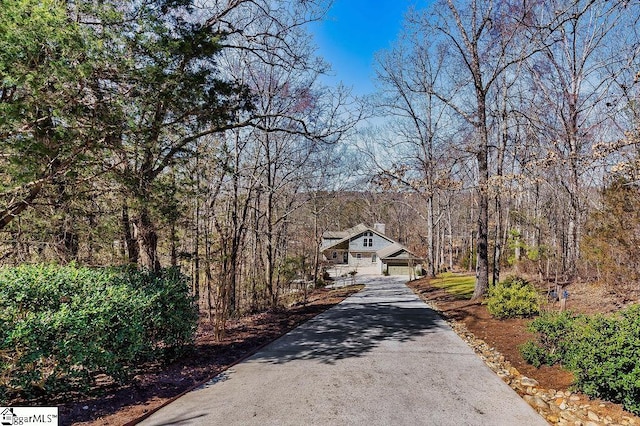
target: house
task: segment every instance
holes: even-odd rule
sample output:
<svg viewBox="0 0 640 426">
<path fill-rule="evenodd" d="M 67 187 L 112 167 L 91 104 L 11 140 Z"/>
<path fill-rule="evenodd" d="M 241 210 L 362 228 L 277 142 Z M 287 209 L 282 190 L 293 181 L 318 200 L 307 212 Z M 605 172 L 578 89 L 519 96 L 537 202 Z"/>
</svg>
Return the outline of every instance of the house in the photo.
<svg viewBox="0 0 640 426">
<path fill-rule="evenodd" d="M 344 231 L 328 231 L 323 233 L 322 244 L 320 250 L 326 262 L 336 265 L 347 265 L 355 267 L 376 266 L 380 273 L 386 273 L 390 275 L 410 275 L 421 268 L 421 259 L 417 257 L 404 246 L 385 235 L 385 225 L 377 223 L 371 228 L 361 223 Z"/>
</svg>

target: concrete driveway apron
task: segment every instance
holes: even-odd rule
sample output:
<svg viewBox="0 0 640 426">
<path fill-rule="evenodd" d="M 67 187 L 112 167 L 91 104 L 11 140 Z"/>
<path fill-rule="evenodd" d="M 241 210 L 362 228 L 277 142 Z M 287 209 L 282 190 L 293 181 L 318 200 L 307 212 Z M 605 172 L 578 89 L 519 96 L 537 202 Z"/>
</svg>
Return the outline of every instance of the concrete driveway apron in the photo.
<svg viewBox="0 0 640 426">
<path fill-rule="evenodd" d="M 444 425 L 546 425 L 546 421 L 495 375 L 452 330 L 443 320 L 404 285 L 406 278 L 373 276 L 365 280 L 365 289 L 272 343 L 245 361 L 224 372 L 202 387 L 191 392 L 165 407 L 146 420 L 143 425 Z"/>
</svg>

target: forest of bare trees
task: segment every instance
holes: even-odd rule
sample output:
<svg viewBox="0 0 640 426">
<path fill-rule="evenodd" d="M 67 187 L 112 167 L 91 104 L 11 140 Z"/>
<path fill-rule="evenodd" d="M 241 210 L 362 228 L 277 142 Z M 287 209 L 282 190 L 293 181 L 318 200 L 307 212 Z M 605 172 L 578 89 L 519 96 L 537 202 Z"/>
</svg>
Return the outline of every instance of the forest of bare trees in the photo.
<svg viewBox="0 0 640 426">
<path fill-rule="evenodd" d="M 638 221 L 621 226 L 611 223 L 587 226 L 602 217 L 609 207 L 612 184 L 625 188 L 628 215 L 637 199 L 637 159 L 639 64 L 639 2 L 575 1 L 514 2 L 506 1 L 446 1 L 425 10 L 416 8 L 407 15 L 404 30 L 394 47 L 378 54 L 377 71 L 380 92 L 378 106 L 395 118 L 385 129 L 387 152 L 402 152 L 403 157 L 377 156 L 389 160 L 378 163 L 378 177 L 390 188 L 414 192 L 423 198 L 422 214 L 426 217 L 428 241 L 426 257 L 431 274 L 443 264 L 435 249 L 434 235 L 441 237 L 440 246 L 449 236 L 458 242 L 474 239 L 477 277 L 476 297 L 482 296 L 491 278 L 498 280 L 502 265 L 517 267 L 527 265 L 542 277 L 565 283 L 579 278 L 602 279 L 602 269 L 613 272 L 616 255 L 605 244 L 636 251 L 627 238 L 638 233 Z M 608 229 L 609 236 L 592 234 L 597 227 Z M 467 211 L 460 215 L 460 196 L 464 198 Z"/>
<path fill-rule="evenodd" d="M 517 268 L 560 283 L 587 278 L 610 283 L 623 279 L 627 290 L 637 285 L 638 239 L 639 172 L 640 2 L 592 0 L 517 1 L 503 0 L 441 1 L 407 12 L 403 29 L 393 47 L 378 54 L 375 65 L 379 92 L 367 99 L 356 99 L 347 88 L 323 86 L 321 77 L 330 68 L 317 54 L 307 24 L 322 19 L 330 3 L 321 1 L 244 0 L 73 2 L 20 0 L 3 9 L 0 24 L 0 262 L 4 265 L 41 262 L 76 263 L 96 266 L 132 264 L 155 271 L 173 265 L 189 276 L 200 306 L 222 333 L 227 317 L 274 307 L 295 278 L 321 280 L 318 248 L 322 232 L 384 221 L 388 233 L 424 257 L 427 274 L 457 267 L 477 272 L 476 297 L 481 297 L 503 268 Z"/>
</svg>

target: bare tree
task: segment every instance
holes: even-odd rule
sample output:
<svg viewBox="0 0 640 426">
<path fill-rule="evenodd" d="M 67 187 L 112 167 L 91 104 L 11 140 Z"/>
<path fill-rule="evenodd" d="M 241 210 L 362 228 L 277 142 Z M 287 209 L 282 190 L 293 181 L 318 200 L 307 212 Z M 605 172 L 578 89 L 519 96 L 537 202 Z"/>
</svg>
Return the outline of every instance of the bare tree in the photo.
<svg viewBox="0 0 640 426">
<path fill-rule="evenodd" d="M 594 166 L 591 150 L 596 140 L 607 140 L 607 135 L 603 130 L 617 102 L 611 95 L 611 86 L 618 71 L 612 72 L 611 68 L 619 54 L 615 49 L 617 42 L 614 30 L 618 27 L 621 17 L 628 12 L 614 3 L 590 1 L 554 1 L 541 3 L 530 16 L 537 33 L 538 53 L 530 57 L 527 63 L 533 89 L 539 96 L 537 108 L 545 112 L 535 115 L 536 125 L 545 138 L 546 147 L 557 169 L 556 182 L 562 187 L 567 198 L 565 227 L 560 230 L 565 242 L 562 254 L 563 264 L 562 272 L 570 278 L 577 274 L 577 262 L 580 257 L 580 242 L 587 205 L 586 195 L 582 189 Z"/>
<path fill-rule="evenodd" d="M 500 77 L 511 67 L 525 58 L 518 42 L 524 11 L 523 7 L 505 1 L 499 2 L 476 0 L 464 4 L 451 0 L 440 2 L 431 9 L 430 13 L 426 13 L 416 22 L 422 25 L 425 36 L 437 39 L 436 48 L 443 51 L 447 61 L 447 74 L 430 87 L 430 92 L 473 128 L 473 141 L 469 148 L 476 160 L 479 213 L 477 223 L 477 277 L 474 298 L 482 297 L 488 288 L 489 258 L 488 254 L 489 192 L 489 158 L 491 131 L 489 97 Z"/>
<path fill-rule="evenodd" d="M 408 25 L 402 37 L 391 50 L 381 53 L 377 58 L 377 79 L 380 85 L 380 94 L 377 102 L 382 114 L 392 118 L 386 133 L 390 140 L 385 143 L 389 150 L 387 156 L 392 158 L 401 155 L 402 159 L 391 164 L 378 161 L 380 177 L 384 179 L 393 179 L 405 187 L 420 194 L 426 202 L 427 242 L 427 274 L 434 277 L 438 266 L 436 243 L 436 227 L 439 216 L 435 202 L 447 162 L 444 158 L 443 135 L 445 117 L 445 107 L 438 97 L 432 92 L 432 88 L 440 77 L 444 60 L 442 51 L 438 52 L 424 38 L 419 28 Z"/>
<path fill-rule="evenodd" d="M 208 229 L 204 252 L 209 252 L 204 300 L 212 307 L 218 336 L 223 336 L 225 319 L 243 309 L 253 309 L 263 306 L 265 298 L 270 306 L 278 305 L 284 270 L 290 252 L 289 241 L 292 214 L 309 200 L 301 194 L 308 176 L 313 175 L 313 167 L 329 167 L 318 160 L 326 150 L 330 150 L 358 120 L 361 109 L 345 90 L 319 86 L 318 76 L 327 68 L 322 61 L 317 60 L 308 35 L 299 24 L 310 19 L 302 9 L 277 8 L 273 11 L 270 4 L 270 16 L 239 13 L 237 20 L 218 22 L 220 26 L 244 24 L 242 32 L 229 27 L 228 47 L 220 56 L 220 65 L 225 77 L 235 85 L 246 89 L 246 94 L 251 100 L 251 109 L 235 112 L 233 128 L 219 133 L 203 142 L 211 153 L 208 164 L 209 172 L 204 178 L 210 191 L 206 197 Z"/>
</svg>

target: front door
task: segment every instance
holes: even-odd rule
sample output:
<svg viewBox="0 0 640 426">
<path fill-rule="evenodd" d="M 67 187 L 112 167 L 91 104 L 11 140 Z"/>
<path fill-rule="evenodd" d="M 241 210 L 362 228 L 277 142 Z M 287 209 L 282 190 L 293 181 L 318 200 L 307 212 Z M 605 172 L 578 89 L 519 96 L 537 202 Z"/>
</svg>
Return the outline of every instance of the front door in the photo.
<svg viewBox="0 0 640 426">
<path fill-rule="evenodd" d="M 348 264 L 348 252 L 343 252 L 343 262 L 344 264 Z"/>
</svg>

